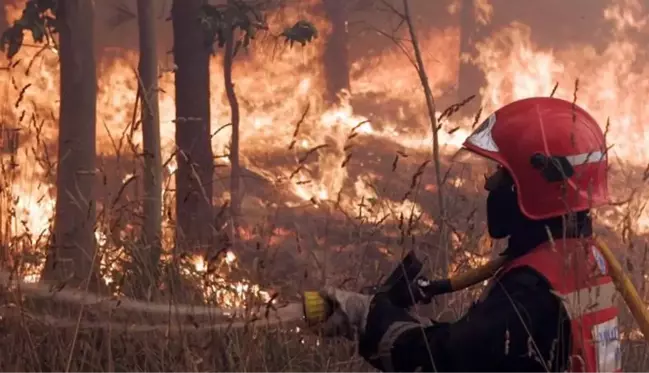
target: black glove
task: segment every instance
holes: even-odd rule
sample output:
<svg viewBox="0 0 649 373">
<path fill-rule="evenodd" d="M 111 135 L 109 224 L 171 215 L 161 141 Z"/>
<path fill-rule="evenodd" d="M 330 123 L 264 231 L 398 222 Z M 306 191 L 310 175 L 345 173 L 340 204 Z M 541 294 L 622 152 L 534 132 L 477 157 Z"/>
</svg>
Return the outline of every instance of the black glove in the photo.
<svg viewBox="0 0 649 373">
<path fill-rule="evenodd" d="M 396 306 L 383 294 L 373 297 L 367 319 L 365 333 L 360 335 L 358 350 L 360 355 L 369 363 L 378 370 L 388 371 L 392 371 L 391 363 L 386 363 L 392 358 L 389 352 L 400 333 L 408 329 L 417 328 L 427 328 L 433 326 L 433 321 L 427 318 L 421 317 L 406 309 Z"/>
</svg>

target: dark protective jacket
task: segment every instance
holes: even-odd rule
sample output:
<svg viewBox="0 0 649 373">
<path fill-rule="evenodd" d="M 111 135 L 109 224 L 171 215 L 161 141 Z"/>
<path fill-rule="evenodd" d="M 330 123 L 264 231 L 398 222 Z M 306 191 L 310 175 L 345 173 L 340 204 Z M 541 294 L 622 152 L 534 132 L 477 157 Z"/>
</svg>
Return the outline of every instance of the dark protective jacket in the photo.
<svg viewBox="0 0 649 373">
<path fill-rule="evenodd" d="M 504 264 L 496 275 L 492 283 L 496 283 L 499 277 L 505 275 L 510 271 L 523 267 L 533 268 L 549 282 L 555 295 L 560 298 L 571 320 L 571 350 L 568 368 L 569 372 L 621 372 L 621 355 L 618 319 L 619 310 L 616 306 L 616 288 L 609 271 L 609 266 L 601 251 L 603 247 L 598 239 L 586 238 L 588 239 L 569 239 L 546 243 L 537 247 L 529 253 Z"/>
<path fill-rule="evenodd" d="M 412 328 L 413 323 L 421 322 L 403 309 L 396 307 L 383 297 L 375 297 L 368 316 L 365 331 L 359 342 L 359 353 L 378 370 L 389 371 L 567 371 L 570 353 L 571 321 L 559 298 L 553 293 L 547 280 L 532 268 L 523 266 L 508 270 L 459 321 L 448 323 L 434 323 L 429 326 Z M 527 253 L 532 249 L 547 241 L 546 227 L 530 228 L 525 235 L 515 235 L 509 239 L 509 248 L 503 253 L 513 259 Z M 387 352 L 390 359 L 380 359 L 381 354 Z M 590 221 L 588 229 L 580 231 L 590 234 Z M 387 345 L 381 341 L 392 341 Z M 555 227 L 558 234 L 562 229 Z"/>
</svg>

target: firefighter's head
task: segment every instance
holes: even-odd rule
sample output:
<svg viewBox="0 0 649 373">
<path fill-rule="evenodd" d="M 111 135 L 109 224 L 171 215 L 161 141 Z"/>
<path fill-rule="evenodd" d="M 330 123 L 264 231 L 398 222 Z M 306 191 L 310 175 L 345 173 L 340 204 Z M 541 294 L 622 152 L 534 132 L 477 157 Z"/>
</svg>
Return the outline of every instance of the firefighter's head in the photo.
<svg viewBox="0 0 649 373">
<path fill-rule="evenodd" d="M 582 108 L 570 102 L 555 98 L 537 97 L 513 102 L 499 109 L 484 121 L 464 142 L 462 149 L 486 158 L 497 164 L 496 171 L 486 178 L 485 189 L 489 192 L 487 206 L 489 233 L 493 238 L 503 238 L 509 236 L 515 220 L 524 219 L 534 221 L 546 220 L 586 211 L 608 202 L 607 173 L 607 162 L 605 136 L 596 121 Z"/>
</svg>

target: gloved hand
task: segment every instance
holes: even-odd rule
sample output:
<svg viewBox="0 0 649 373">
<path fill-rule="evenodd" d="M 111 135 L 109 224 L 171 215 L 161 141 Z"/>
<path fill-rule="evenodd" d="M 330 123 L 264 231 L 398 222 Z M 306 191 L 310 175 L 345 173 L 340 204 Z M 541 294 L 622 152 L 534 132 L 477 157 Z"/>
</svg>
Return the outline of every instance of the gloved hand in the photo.
<svg viewBox="0 0 649 373">
<path fill-rule="evenodd" d="M 321 326 L 321 330 L 324 336 L 333 337 L 342 336 L 348 339 L 353 340 L 358 333 L 364 334 L 372 296 L 338 289 L 332 287 L 328 287 L 320 292 L 324 299 L 328 300 L 333 306 L 333 313 Z"/>
</svg>

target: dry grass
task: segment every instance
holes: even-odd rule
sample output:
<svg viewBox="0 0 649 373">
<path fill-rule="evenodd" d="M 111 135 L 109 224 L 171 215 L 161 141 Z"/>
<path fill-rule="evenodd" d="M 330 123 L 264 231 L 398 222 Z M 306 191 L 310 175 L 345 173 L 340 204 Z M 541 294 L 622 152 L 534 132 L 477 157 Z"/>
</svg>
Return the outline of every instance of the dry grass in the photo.
<svg viewBox="0 0 649 373">
<path fill-rule="evenodd" d="M 351 131 L 354 147 L 374 150 L 373 157 L 363 152 L 348 153 L 341 167 L 347 167 L 349 181 L 333 201 L 310 200 L 296 207 L 285 207 L 289 191 L 273 189 L 269 194 L 263 184 L 248 181 L 243 206 L 245 241 L 239 248 L 239 267 L 218 272 L 232 282 L 245 278 L 279 294 L 279 300 L 294 301 L 300 291 L 328 283 L 355 290 L 374 283 L 389 272 L 406 249 L 415 249 L 427 262 L 429 275 L 441 272 L 438 265 L 443 259 L 435 214 L 437 199 L 434 187 L 436 179 L 429 170 L 429 154 L 406 154 L 385 140 L 373 141 Z M 324 340 L 299 328 L 300 324 L 209 330 L 216 323 L 228 323 L 221 318 L 192 319 L 139 313 L 101 311 L 92 307 L 62 307 L 47 299 L 34 299 L 19 289 L 4 287 L 0 295 L 0 371 L 366 371 L 372 369 L 355 354 L 353 343 L 337 340 Z M 137 125 L 134 119 L 124 132 L 111 135 L 113 150 L 100 158 L 99 208 L 97 225 L 103 236 L 99 246 L 103 276 L 112 278 L 108 291 L 117 293 L 125 282 L 124 269 L 135 249 L 141 223 L 141 186 L 138 172 L 142 172 L 141 150 L 133 141 Z M 451 270 L 455 273 L 475 266 L 501 248 L 486 239 L 481 186 L 471 180 L 481 180 L 481 165 L 449 167 L 449 160 L 442 156 L 446 225 L 451 237 Z M 641 192 L 646 172 L 617 163 L 612 171 L 614 188 L 632 197 L 608 211 L 607 219 L 619 223 L 609 227 L 599 226 L 597 231 L 618 247 L 626 248 L 623 258 L 631 275 L 645 297 L 647 238 L 636 232 L 635 222 L 647 199 Z M 36 263 L 43 263 L 47 232 L 29 232 L 12 236 L 11 231 L 22 224 L 16 210 L 20 203 L 11 192 L 16 165 L 11 156 L 3 156 L 0 219 L 0 265 L 20 278 L 31 272 Z M 56 148 L 42 134 L 46 121 L 54 129 L 56 119 L 33 108 L 19 118 L 22 140 L 29 139 L 31 145 L 17 149 L 18 155 L 35 163 L 20 165 L 20 173 L 28 175 L 35 164 L 41 171 L 32 170 L 32 179 L 53 182 Z M 192 272 L 193 266 L 181 261 L 185 275 L 182 291 L 161 290 L 157 300 L 171 305 L 188 302 L 199 304 L 214 303 L 202 293 L 207 286 L 214 286 L 216 277 Z M 622 315 L 622 329 L 625 334 L 623 357 L 625 371 L 649 370 L 646 344 L 628 338 L 635 326 L 627 312 Z M 459 317 L 481 289 L 477 288 L 454 294 L 443 307 L 422 311 L 427 315 L 449 319 Z M 317 153 L 328 151 L 323 145 L 304 152 L 294 173 L 305 167 L 317 168 Z M 173 191 L 170 175 L 165 175 L 165 215 L 173 215 Z M 374 196 L 355 195 L 351 184 L 360 175 Z M 226 238 L 204 255 L 209 260 L 230 247 Z M 166 247 L 171 247 L 172 222 L 165 222 Z M 126 326 L 151 326 L 151 331 L 132 331 Z M 264 152 L 260 165 L 273 163 Z M 15 102 L 16 106 L 34 107 L 34 103 Z M 309 109 L 296 124 L 296 135 Z M 416 211 L 412 202 L 420 204 L 422 211 Z M 278 155 L 278 163 L 286 159 Z M 220 221 L 228 221 L 225 213 Z"/>
<path fill-rule="evenodd" d="M 62 371 L 67 370 L 112 371 L 342 371 L 372 370 L 355 353 L 353 344 L 338 340 L 324 340 L 299 328 L 300 324 L 211 330 L 214 324 L 227 322 L 221 318 L 191 319 L 123 312 L 108 313 L 88 307 L 56 307 L 47 299 L 34 299 L 16 289 L 5 288 L 0 303 L 0 324 L 3 352 L 0 358 L 0 369 L 7 371 Z M 279 293 L 279 299 L 292 301 L 301 290 L 320 287 L 326 282 L 352 289 L 373 283 L 389 272 L 406 249 L 413 248 L 427 261 L 429 273 L 434 276 L 440 257 L 436 225 L 432 220 L 436 195 L 425 190 L 427 185 L 434 185 L 434 177 L 425 171 L 427 154 L 396 154 L 386 149 L 380 156 L 386 161 L 367 167 L 372 161 L 359 154 L 346 164 L 352 180 L 365 173 L 375 177 L 364 178 L 377 197 L 354 196 L 349 189 L 343 189 L 336 201 L 311 201 L 300 207 L 282 207 L 284 192 L 276 191 L 272 200 L 262 204 L 254 195 L 263 192 L 248 185 L 249 204 L 243 215 L 251 217 L 245 228 L 246 240 L 238 253 L 239 267 L 219 273 L 232 281 L 247 278 Z M 106 237 L 98 248 L 102 257 L 115 262 L 114 267 L 105 259 L 102 274 L 115 279 L 109 291 L 119 291 L 121 270 L 128 261 L 130 249 L 136 248 L 137 228 L 128 236 L 114 236 L 128 223 L 137 226 L 139 204 L 137 171 L 140 167 L 131 130 L 115 137 L 115 154 L 103 158 L 101 172 L 108 182 L 104 183 L 97 226 L 102 227 Z M 486 239 L 480 185 L 469 180 L 480 180 L 481 166 L 455 165 L 451 168 L 444 157 L 448 223 L 453 237 L 452 272 L 458 272 L 474 266 L 500 248 Z M 612 210 L 612 219 L 620 224 L 610 229 L 599 226 L 599 232 L 612 242 L 627 248 L 625 263 L 643 263 L 628 268 L 643 295 L 646 253 L 645 237 L 634 233 L 634 219 L 643 206 L 643 195 L 634 187 L 645 173 L 616 164 L 613 170 L 614 186 L 626 186 L 632 197 Z M 11 258 L 2 265 L 11 269 L 18 278 L 30 270 L 28 263 L 42 261 L 45 241 L 41 232 L 27 232 L 19 237 L 10 235 L 5 224 L 3 248 Z M 192 271 L 193 266 L 186 264 L 182 302 L 171 292 L 160 292 L 159 300 L 173 304 L 191 301 L 196 304 L 212 303 L 201 292 L 213 279 Z M 33 147 L 18 149 L 28 157 L 36 157 L 47 175 L 53 175 L 51 154 L 55 154 L 48 142 L 40 138 L 39 121 L 34 119 L 24 125 L 22 135 L 35 141 Z M 445 307 L 424 311 L 428 315 L 450 320 L 462 314 L 480 289 L 476 288 L 453 295 Z M 645 343 L 624 340 L 624 365 L 627 370 L 643 370 L 649 368 Z M 3 210 L 3 221 L 16 220 L 16 199 L 4 194 L 4 201 L 12 201 Z M 406 198 L 423 206 L 423 211 L 395 208 L 403 205 Z M 634 327 L 629 314 L 623 314 L 622 330 L 628 335 Z M 4 193 L 8 193 L 11 180 L 9 171 L 4 171 Z M 125 326 L 155 325 L 148 331 L 134 331 Z M 172 200 L 170 182 L 165 182 L 167 207 Z M 363 147 L 382 148 L 365 140 L 357 139 Z M 212 249 L 220 253 L 230 247 L 224 239 L 221 246 Z M 311 162 L 306 155 L 298 166 Z M 123 176 L 134 171 L 135 175 L 129 178 Z"/>
<path fill-rule="evenodd" d="M 3 351 L 0 361 L 2 371 L 64 371 L 68 370 L 103 371 L 367 371 L 372 369 L 357 356 L 351 343 L 337 340 L 323 340 L 294 324 L 268 328 L 258 327 L 213 331 L 208 330 L 211 325 L 224 320 L 189 320 L 160 316 L 156 319 L 142 314 L 111 314 L 86 307 L 80 316 L 80 307 L 53 310 L 49 300 L 32 301 L 28 295 L 7 288 L 1 299 L 0 335 Z M 432 270 L 436 260 L 435 249 L 426 242 L 436 242 L 434 228 L 409 215 L 392 220 L 383 218 L 382 213 L 391 206 L 388 202 L 399 201 L 406 191 L 421 196 L 416 179 L 422 177 L 426 183 L 426 175 L 418 174 L 421 165 L 413 161 L 408 165 L 401 159 L 402 181 L 378 181 L 374 188 L 382 191 L 384 200 L 374 201 L 371 208 L 359 207 L 356 215 L 337 210 L 333 203 L 328 209 L 290 210 L 268 215 L 268 221 L 245 228 L 250 234 L 240 254 L 241 269 L 227 275 L 253 278 L 264 284 L 274 285 L 283 298 L 290 300 L 302 288 L 320 286 L 324 280 L 352 289 L 369 284 L 388 272 L 404 247 L 414 247 L 428 260 Z M 490 256 L 492 248 L 484 238 L 484 224 L 473 206 L 481 203 L 481 198 L 469 192 L 473 187 L 450 188 L 451 207 L 449 225 L 453 228 L 455 240 L 453 255 L 454 271 L 461 271 L 476 264 L 471 259 Z M 645 343 L 626 340 L 624 344 L 624 365 L 626 370 L 639 371 L 649 368 Z M 461 315 L 479 288 L 453 295 L 447 308 L 433 310 L 428 314 L 450 319 Z M 186 279 L 198 295 L 193 299 L 197 303 L 207 302 L 199 294 L 204 284 L 194 275 Z M 146 332 L 127 330 L 124 325 L 149 325 L 156 324 L 156 330 Z M 627 233 L 625 240 L 629 246 L 641 244 L 643 238 Z M 283 236 L 276 235 L 276 229 L 292 223 L 293 233 Z M 623 314 L 623 330 L 628 331 L 634 327 L 629 315 Z M 113 322 L 111 328 L 83 327 L 85 323 L 104 323 Z M 469 179 L 473 171 L 466 168 L 451 172 Z M 643 264 L 630 269 L 636 280 L 644 268 Z M 615 232 L 607 231 L 607 238 L 621 242 Z M 14 254 L 18 249 L 25 250 L 26 241 L 22 239 L 22 246 L 10 247 Z M 325 224 L 329 229 L 326 236 L 308 232 L 321 232 Z M 106 244 L 99 251 L 120 251 Z M 52 315 L 66 318 L 66 322 L 52 319 Z M 259 269 L 259 260 L 266 262 L 266 268 Z"/>
<path fill-rule="evenodd" d="M 16 323 L 10 320 L 1 322 L 3 352 L 0 367 L 3 371 L 226 371 L 352 371 L 367 370 L 363 362 L 354 356 L 353 346 L 349 343 L 331 342 L 319 342 L 315 337 L 303 336 L 292 329 L 235 330 L 227 332 L 212 332 L 189 327 L 179 332 L 168 334 L 163 330 L 148 332 L 128 332 L 117 330 L 91 329 L 76 330 L 74 326 L 66 327 L 51 326 L 34 319 Z M 73 338 L 77 343 L 71 348 Z"/>
<path fill-rule="evenodd" d="M 353 343 L 337 340 L 322 340 L 311 334 L 298 331 L 294 325 L 285 325 L 280 328 L 255 328 L 224 331 L 205 331 L 203 323 L 199 328 L 188 326 L 181 330 L 170 333 L 163 330 L 144 332 L 129 332 L 121 329 L 77 328 L 73 325 L 63 326 L 27 316 L 23 317 L 6 317 L 0 320 L 1 341 L 3 350 L 0 367 L 3 371 L 123 371 L 372 371 L 355 353 Z M 625 341 L 623 345 L 624 371 L 645 371 L 649 367 L 645 342 Z"/>
</svg>

